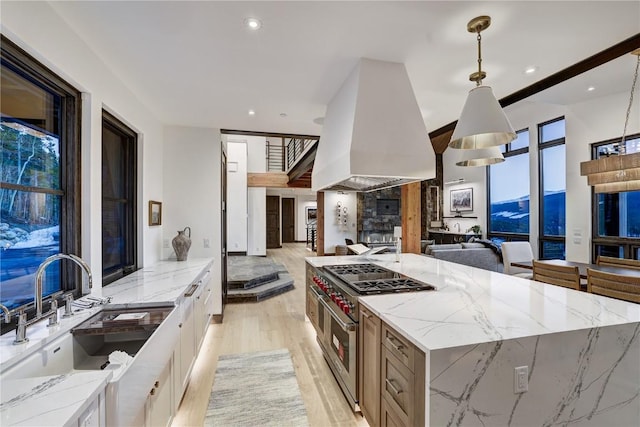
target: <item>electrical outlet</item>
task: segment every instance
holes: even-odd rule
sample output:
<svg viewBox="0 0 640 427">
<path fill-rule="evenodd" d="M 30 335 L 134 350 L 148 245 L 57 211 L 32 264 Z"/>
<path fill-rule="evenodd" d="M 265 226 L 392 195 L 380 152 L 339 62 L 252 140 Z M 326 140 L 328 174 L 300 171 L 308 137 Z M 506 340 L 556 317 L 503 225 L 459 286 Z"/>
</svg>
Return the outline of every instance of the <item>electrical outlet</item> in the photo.
<svg viewBox="0 0 640 427">
<path fill-rule="evenodd" d="M 514 393 L 516 394 L 526 392 L 528 391 L 528 366 L 522 366 L 518 367 L 515 367 L 514 372 Z"/>
<path fill-rule="evenodd" d="M 208 238 L 204 238 L 203 240 L 203 244 L 204 248 L 210 248 L 210 239 Z"/>
<path fill-rule="evenodd" d="M 169 239 L 163 239 L 163 248 L 169 248 Z"/>
</svg>

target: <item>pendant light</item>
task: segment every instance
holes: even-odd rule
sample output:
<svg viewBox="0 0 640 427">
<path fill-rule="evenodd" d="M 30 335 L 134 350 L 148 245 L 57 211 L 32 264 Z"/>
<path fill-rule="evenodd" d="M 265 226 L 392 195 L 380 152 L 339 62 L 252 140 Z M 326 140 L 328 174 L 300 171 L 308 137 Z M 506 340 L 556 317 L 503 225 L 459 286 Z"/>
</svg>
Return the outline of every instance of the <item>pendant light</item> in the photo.
<svg viewBox="0 0 640 427">
<path fill-rule="evenodd" d="M 640 48 L 631 53 L 637 56 L 635 71 L 632 84 L 628 107 L 627 107 L 622 137 L 619 146 L 618 155 L 604 157 L 594 160 L 583 162 L 580 163 L 581 172 L 581 176 L 587 176 L 588 180 L 588 185 L 593 186 L 595 193 L 614 193 L 640 190 L 640 152 L 630 154 L 626 154 L 626 149 L 625 140 L 629 118 L 633 104 L 633 100 L 640 67 Z"/>
<path fill-rule="evenodd" d="M 467 30 L 472 33 L 477 33 L 478 51 L 478 71 L 470 74 L 469 80 L 476 82 L 476 87 L 470 91 L 460 117 L 453 132 L 449 147 L 460 149 L 484 149 L 490 147 L 496 147 L 510 142 L 516 138 L 516 134 L 508 119 L 494 95 L 491 87 L 482 85 L 482 80 L 487 76 L 481 67 L 481 32 L 490 26 L 491 20 L 490 16 L 478 16 L 467 23 Z"/>
<path fill-rule="evenodd" d="M 460 160 L 455 164 L 458 166 L 474 167 L 485 166 L 500 163 L 505 161 L 503 154 L 497 146 L 477 149 L 460 150 L 461 152 Z"/>
</svg>

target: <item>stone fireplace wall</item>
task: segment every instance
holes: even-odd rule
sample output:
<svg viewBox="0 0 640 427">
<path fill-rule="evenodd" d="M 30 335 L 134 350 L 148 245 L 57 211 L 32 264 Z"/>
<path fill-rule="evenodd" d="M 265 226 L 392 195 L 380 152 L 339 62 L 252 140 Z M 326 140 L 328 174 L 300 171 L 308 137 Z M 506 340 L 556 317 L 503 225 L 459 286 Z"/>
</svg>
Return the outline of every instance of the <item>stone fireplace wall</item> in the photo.
<svg viewBox="0 0 640 427">
<path fill-rule="evenodd" d="M 401 188 L 398 186 L 373 192 L 363 193 L 358 193 L 357 206 L 357 221 L 358 241 L 365 243 L 374 243 L 393 242 L 393 232 L 395 226 L 401 226 L 401 215 L 402 207 L 400 202 L 401 198 Z M 397 200 L 400 207 L 397 214 L 386 214 L 381 212 L 377 212 L 377 200 L 386 199 Z"/>
</svg>

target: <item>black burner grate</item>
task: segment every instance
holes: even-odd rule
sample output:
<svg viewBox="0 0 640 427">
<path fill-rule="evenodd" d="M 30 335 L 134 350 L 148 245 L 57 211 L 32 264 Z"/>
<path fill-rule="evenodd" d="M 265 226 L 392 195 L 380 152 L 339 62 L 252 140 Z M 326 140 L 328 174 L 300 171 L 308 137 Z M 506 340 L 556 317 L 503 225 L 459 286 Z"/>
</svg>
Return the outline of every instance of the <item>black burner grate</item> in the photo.
<svg viewBox="0 0 640 427">
<path fill-rule="evenodd" d="M 348 275 L 353 275 L 379 273 L 389 273 L 391 270 L 372 264 L 352 264 L 348 265 L 334 265 L 326 266 L 323 268 L 339 276 Z"/>
<path fill-rule="evenodd" d="M 435 287 L 410 278 L 396 278 L 392 279 L 372 280 L 361 281 L 349 283 L 350 288 L 351 287 L 359 293 L 364 295 L 373 294 L 399 292 L 431 290 L 435 290 Z"/>
</svg>

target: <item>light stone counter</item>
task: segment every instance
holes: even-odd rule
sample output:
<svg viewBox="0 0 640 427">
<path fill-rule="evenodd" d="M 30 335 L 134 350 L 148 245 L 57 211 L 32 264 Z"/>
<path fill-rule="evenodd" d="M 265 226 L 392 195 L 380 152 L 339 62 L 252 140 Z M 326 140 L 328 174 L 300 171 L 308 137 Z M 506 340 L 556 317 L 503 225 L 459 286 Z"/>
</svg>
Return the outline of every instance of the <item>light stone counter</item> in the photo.
<svg viewBox="0 0 640 427">
<path fill-rule="evenodd" d="M 375 255 L 367 258 L 350 256 L 306 258 L 312 266 L 365 262 L 372 262 L 435 286 L 436 290 L 362 297 L 360 302 L 426 353 L 426 425 L 548 425 L 565 424 L 623 426 L 640 425 L 640 304 L 634 304 L 413 254 L 403 254 L 399 263 L 394 262 L 394 255 Z M 514 393 L 514 367 L 528 367 L 528 393 Z"/>
<path fill-rule="evenodd" d="M 0 402 L 2 425 L 14 425 L 13 420 L 18 420 L 16 425 L 63 425 L 73 420 L 77 412 L 74 408 L 81 402 L 89 403 L 89 397 L 98 394 L 115 372 L 108 371 L 74 371 L 66 375 L 51 377 L 35 377 L 10 380 L 3 380 L 0 375 L 0 387 L 3 391 Z M 174 261 L 161 261 L 152 266 L 143 268 L 103 288 L 100 296 L 112 298 L 111 304 L 158 303 L 166 303 L 177 304 L 183 296 L 184 291 L 204 269 L 211 266 L 213 262 L 209 257 L 180 262 Z M 30 355 L 41 350 L 98 311 L 100 307 L 79 311 L 71 318 L 62 318 L 63 307 L 59 309 L 60 324 L 49 329 L 45 319 L 27 328 L 28 343 L 14 345 L 15 330 L 0 336 L 0 373 L 5 372 Z"/>
<path fill-rule="evenodd" d="M 0 426 L 49 426 L 72 425 L 98 396 L 104 389 L 112 374 L 110 371 L 86 371 L 46 377 L 37 377 L 3 381 L 0 393 Z"/>
</svg>

